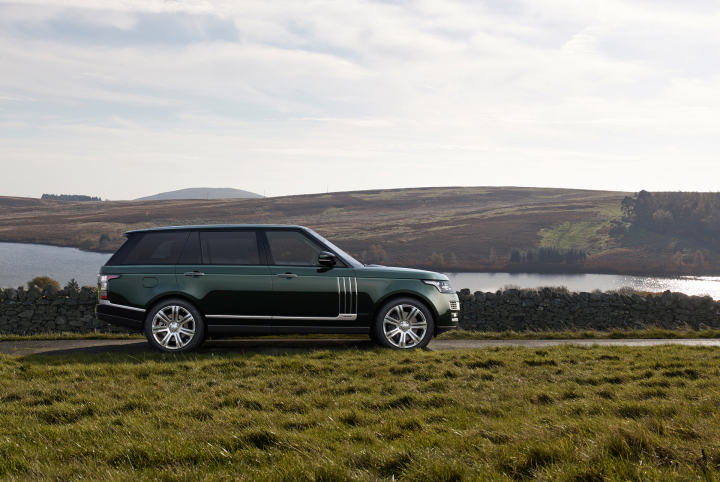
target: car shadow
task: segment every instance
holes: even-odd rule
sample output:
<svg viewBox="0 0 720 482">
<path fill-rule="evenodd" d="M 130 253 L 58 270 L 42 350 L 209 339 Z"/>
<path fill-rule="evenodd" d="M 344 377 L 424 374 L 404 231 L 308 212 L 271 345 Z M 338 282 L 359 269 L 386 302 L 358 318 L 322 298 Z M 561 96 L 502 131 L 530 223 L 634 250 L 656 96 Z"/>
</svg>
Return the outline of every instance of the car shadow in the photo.
<svg viewBox="0 0 720 482">
<path fill-rule="evenodd" d="M 185 356 L 200 355 L 223 355 L 253 353 L 272 354 L 286 354 L 307 353 L 316 351 L 335 350 L 341 351 L 350 350 L 373 350 L 378 346 L 369 339 L 292 339 L 288 340 L 276 339 L 219 339 L 207 340 L 199 349 L 184 354 Z M 94 344 L 88 342 L 88 346 L 77 346 L 70 348 L 44 349 L 23 355 L 22 359 L 50 356 L 120 354 L 164 354 L 154 349 L 145 339 L 136 342 L 125 342 L 121 344 Z M 57 346 L 62 347 L 62 341 L 58 340 Z"/>
</svg>

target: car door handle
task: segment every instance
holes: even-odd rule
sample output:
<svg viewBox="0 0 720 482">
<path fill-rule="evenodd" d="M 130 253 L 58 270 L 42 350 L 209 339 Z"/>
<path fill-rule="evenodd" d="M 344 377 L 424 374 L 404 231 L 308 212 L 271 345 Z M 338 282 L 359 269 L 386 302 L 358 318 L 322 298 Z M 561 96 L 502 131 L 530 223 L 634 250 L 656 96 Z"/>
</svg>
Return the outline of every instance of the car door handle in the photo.
<svg viewBox="0 0 720 482">
<path fill-rule="evenodd" d="M 187 272 L 183 274 L 186 276 L 194 276 L 192 277 L 199 276 L 204 276 L 204 273 L 199 272 L 195 271 L 191 272 Z"/>
<path fill-rule="evenodd" d="M 278 277 L 287 278 L 294 278 L 298 276 L 295 274 L 289 273 L 285 273 L 283 274 L 277 274 Z"/>
</svg>

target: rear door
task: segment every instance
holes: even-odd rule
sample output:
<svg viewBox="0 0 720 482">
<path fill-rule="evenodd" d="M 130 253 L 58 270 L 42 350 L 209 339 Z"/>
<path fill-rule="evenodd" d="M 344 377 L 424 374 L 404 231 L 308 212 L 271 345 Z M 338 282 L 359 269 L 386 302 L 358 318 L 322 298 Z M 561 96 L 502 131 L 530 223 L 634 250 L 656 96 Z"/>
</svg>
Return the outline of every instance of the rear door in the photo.
<svg viewBox="0 0 720 482">
<path fill-rule="evenodd" d="M 178 289 L 175 274 L 175 265 L 189 235 L 189 231 L 166 231 L 164 232 L 154 232 L 136 233 L 127 241 L 128 245 L 120 257 L 113 257 L 113 274 L 121 274 L 121 278 L 113 279 L 109 284 L 108 301 L 113 304 L 138 308 L 144 308 L 148 302 L 161 295 L 171 293 L 177 293 Z"/>
<path fill-rule="evenodd" d="M 268 259 L 273 287 L 272 303 L 273 323 L 273 333 L 310 332 L 354 332 L 357 309 L 357 288 L 353 269 L 346 267 L 339 261 L 335 267 L 323 267 L 318 264 L 318 254 L 325 249 L 308 236 L 297 230 L 265 230 L 265 239 L 267 243 Z"/>
<path fill-rule="evenodd" d="M 271 310 L 272 284 L 259 232 L 252 230 L 242 230 L 234 231 L 198 231 L 191 233 L 176 269 L 179 290 L 196 301 L 205 315 L 210 333 L 231 333 L 236 332 L 271 333 Z"/>
</svg>

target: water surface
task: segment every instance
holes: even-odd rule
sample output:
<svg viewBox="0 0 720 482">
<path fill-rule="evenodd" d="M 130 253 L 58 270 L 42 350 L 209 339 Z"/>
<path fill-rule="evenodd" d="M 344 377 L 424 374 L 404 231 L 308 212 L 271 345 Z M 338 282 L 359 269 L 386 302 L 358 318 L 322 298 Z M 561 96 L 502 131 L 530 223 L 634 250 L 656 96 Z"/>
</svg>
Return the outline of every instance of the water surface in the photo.
<svg viewBox="0 0 720 482">
<path fill-rule="evenodd" d="M 443 273 L 447 275 L 455 289 L 468 288 L 472 291 L 493 292 L 509 284 L 518 285 L 522 288 L 534 288 L 542 286 L 567 286 L 571 291 L 580 292 L 589 292 L 595 289 L 608 290 L 614 290 L 626 286 L 632 287 L 640 291 L 659 292 L 670 290 L 674 292 L 680 292 L 690 295 L 709 295 L 716 299 L 720 299 L 720 277 L 686 277 L 666 278 L 646 276 L 615 275 L 603 274 L 543 274 L 513 273 Z"/>
<path fill-rule="evenodd" d="M 63 286 L 73 278 L 81 285 L 96 286 L 98 270 L 109 258 L 112 254 L 87 252 L 72 248 L 20 243 L 0 243 L 0 287 L 13 287 L 26 286 L 27 282 L 37 276 L 48 276 L 56 280 Z"/>
</svg>

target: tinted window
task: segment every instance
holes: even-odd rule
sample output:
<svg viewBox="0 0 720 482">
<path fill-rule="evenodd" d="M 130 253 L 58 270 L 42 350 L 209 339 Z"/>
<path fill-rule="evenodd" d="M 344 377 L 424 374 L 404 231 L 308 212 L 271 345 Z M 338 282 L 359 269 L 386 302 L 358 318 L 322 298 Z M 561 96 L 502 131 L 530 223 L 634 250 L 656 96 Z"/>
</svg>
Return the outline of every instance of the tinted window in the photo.
<svg viewBox="0 0 720 482">
<path fill-rule="evenodd" d="M 177 264 L 185 265 L 202 264 L 201 255 L 199 232 L 192 232 L 187 241 Z"/>
<path fill-rule="evenodd" d="M 120 247 L 106 263 L 106 265 L 111 266 L 122 265 L 124 261 L 132 250 L 136 246 L 138 241 L 142 238 L 142 234 L 131 234 L 121 247 Z"/>
<path fill-rule="evenodd" d="M 226 265 L 255 265 L 260 264 L 259 257 L 256 232 L 252 231 L 239 231 L 229 232 L 201 232 L 200 235 L 202 258 L 204 264 Z"/>
<path fill-rule="evenodd" d="M 186 231 L 173 231 L 171 232 L 147 233 L 139 233 L 133 236 L 133 238 L 139 234 L 143 235 L 125 259 L 122 264 L 127 265 L 173 265 L 177 263 L 180 253 L 190 233 Z"/>
<path fill-rule="evenodd" d="M 295 231 L 267 231 L 266 234 L 272 256 L 276 265 L 317 266 L 319 266 L 318 259 L 318 255 L 322 250 L 319 246 L 300 233 Z"/>
</svg>

